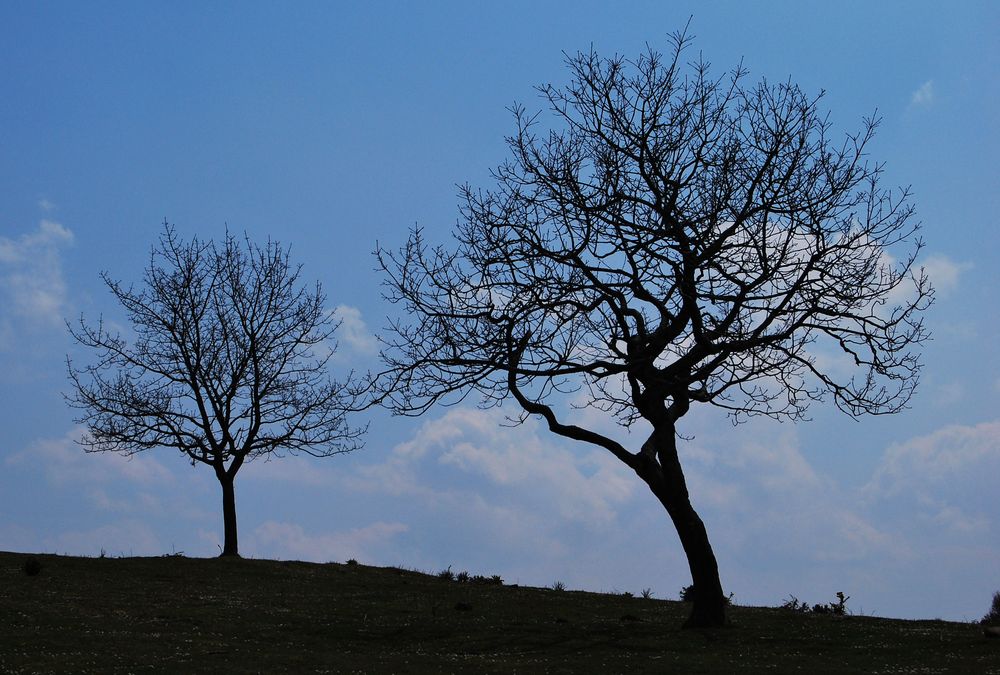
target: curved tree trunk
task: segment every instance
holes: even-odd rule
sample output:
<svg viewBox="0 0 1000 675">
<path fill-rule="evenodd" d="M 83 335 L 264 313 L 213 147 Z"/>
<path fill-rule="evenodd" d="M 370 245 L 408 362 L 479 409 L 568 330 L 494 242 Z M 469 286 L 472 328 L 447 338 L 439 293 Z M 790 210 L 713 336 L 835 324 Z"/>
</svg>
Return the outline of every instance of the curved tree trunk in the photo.
<svg viewBox="0 0 1000 675">
<path fill-rule="evenodd" d="M 675 527 L 688 560 L 693 586 L 693 608 L 690 616 L 684 625 L 685 628 L 716 627 L 725 625 L 727 602 L 723 592 L 717 562 L 703 522 L 691 504 L 684 476 L 677 453 L 674 430 L 670 428 L 669 432 L 655 433 L 657 462 L 652 462 L 638 472 L 665 508 Z"/>
<path fill-rule="evenodd" d="M 717 562 L 703 522 L 691 505 L 688 499 L 673 499 L 663 496 L 662 490 L 653 490 L 665 507 L 676 529 L 687 557 L 693 584 L 693 605 L 691 614 L 684 624 L 684 628 L 715 627 L 726 625 L 725 609 L 727 604 L 722 588 Z"/>
<path fill-rule="evenodd" d="M 220 557 L 239 557 L 237 523 L 234 483 L 234 478 L 227 475 L 223 472 L 219 479 L 222 488 L 223 502 L 224 544 Z"/>
</svg>

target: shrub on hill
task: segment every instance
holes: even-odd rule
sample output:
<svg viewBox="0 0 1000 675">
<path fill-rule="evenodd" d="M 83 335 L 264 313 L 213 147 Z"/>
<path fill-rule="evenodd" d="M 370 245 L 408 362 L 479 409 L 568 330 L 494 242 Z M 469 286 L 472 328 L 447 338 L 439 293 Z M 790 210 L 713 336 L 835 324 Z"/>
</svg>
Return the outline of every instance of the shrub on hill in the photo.
<svg viewBox="0 0 1000 675">
<path fill-rule="evenodd" d="M 993 595 L 990 611 L 981 619 L 981 624 L 988 625 L 1000 626 L 1000 590 Z"/>
</svg>

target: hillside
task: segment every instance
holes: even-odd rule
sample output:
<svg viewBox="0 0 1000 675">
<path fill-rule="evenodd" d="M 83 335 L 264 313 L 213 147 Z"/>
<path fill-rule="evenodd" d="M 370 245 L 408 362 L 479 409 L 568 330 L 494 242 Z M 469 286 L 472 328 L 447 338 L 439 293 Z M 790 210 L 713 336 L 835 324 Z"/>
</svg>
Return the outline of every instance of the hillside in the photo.
<svg viewBox="0 0 1000 675">
<path fill-rule="evenodd" d="M 396 568 L 260 560 L 192 559 L 176 556 L 153 558 L 90 558 L 0 553 L 0 673 L 252 672 L 399 673 L 664 673 L 767 672 L 1000 673 L 1000 640 L 987 640 L 978 625 L 933 621 L 902 621 L 866 617 L 801 614 L 770 608 L 733 607 L 731 628 L 705 632 L 677 630 L 687 612 L 683 603 L 626 596 L 454 581 Z M 41 573 L 29 577 L 23 568 L 31 556 L 42 562 Z"/>
</svg>

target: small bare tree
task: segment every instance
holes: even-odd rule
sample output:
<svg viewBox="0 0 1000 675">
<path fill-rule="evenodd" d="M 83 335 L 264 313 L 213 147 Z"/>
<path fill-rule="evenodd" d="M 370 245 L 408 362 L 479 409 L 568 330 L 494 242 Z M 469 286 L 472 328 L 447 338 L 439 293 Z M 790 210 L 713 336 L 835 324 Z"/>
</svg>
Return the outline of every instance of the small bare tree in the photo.
<svg viewBox="0 0 1000 675">
<path fill-rule="evenodd" d="M 600 58 L 592 52 L 566 57 L 573 78 L 567 87 L 539 87 L 554 123 L 551 130 L 538 133 L 540 114 L 513 107 L 518 132 L 507 140 L 513 157 L 492 172 L 497 186 L 486 191 L 464 187 L 456 248 L 428 247 L 418 229 L 400 250 L 375 251 L 387 279 L 387 299 L 406 308 L 385 339 L 384 401 L 399 414 L 418 415 L 442 399 L 455 401 L 475 390 L 488 407 L 512 398 L 520 408 L 515 421 L 539 415 L 556 434 L 605 448 L 646 482 L 671 519 L 690 563 L 694 603 L 688 626 L 718 626 L 725 621 L 725 602 L 717 562 L 702 521 L 692 506 L 678 453 L 679 422 L 696 402 L 726 409 L 736 422 L 757 415 L 801 420 L 809 404 L 827 397 L 849 415 L 893 413 L 903 408 L 914 391 L 920 366 L 915 348 L 927 337 L 919 314 L 932 302 L 933 290 L 915 260 L 921 247 L 907 189 L 896 194 L 879 186 L 883 168 L 864 159 L 878 120 L 866 119 L 861 131 L 835 142 L 817 102 L 791 83 L 748 85 L 743 67 L 713 79 L 705 62 L 682 62 L 687 36 L 672 36 L 672 59 L 651 50 L 636 60 Z M 570 422 L 558 396 L 583 389 L 590 403 L 628 429 L 640 422 L 646 440 L 634 452 L 606 434 Z"/>
<path fill-rule="evenodd" d="M 337 326 L 326 307 L 319 283 L 312 290 L 299 283 L 301 266 L 289 265 L 289 251 L 270 241 L 262 248 L 245 237 L 242 241 L 227 233 L 224 242 L 182 241 L 166 222 L 158 246 L 153 248 L 142 289 L 126 286 L 102 272 L 103 281 L 123 307 L 135 333 L 131 341 L 100 323 L 91 326 L 82 318 L 68 329 L 77 342 L 98 352 L 95 362 L 80 369 L 67 359 L 72 389 L 67 402 L 82 411 L 78 421 L 88 427 L 82 443 L 87 452 L 114 452 L 130 455 L 158 447 L 175 448 L 194 465 L 201 463 L 212 468 L 223 489 L 224 556 L 239 556 L 234 481 L 244 462 L 285 452 L 328 456 L 358 448 L 363 429 L 349 427 L 345 418 L 359 399 L 359 389 L 349 378 L 345 384 L 330 380 L 324 372 L 335 347 L 330 341 Z"/>
</svg>

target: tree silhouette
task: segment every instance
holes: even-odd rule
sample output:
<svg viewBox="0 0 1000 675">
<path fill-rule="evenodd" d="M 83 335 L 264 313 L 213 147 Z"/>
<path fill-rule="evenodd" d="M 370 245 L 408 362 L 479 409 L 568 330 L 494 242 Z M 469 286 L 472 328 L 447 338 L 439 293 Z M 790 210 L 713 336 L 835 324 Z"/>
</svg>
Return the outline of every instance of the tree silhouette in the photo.
<svg viewBox="0 0 1000 675">
<path fill-rule="evenodd" d="M 802 420 L 810 403 L 828 398 L 849 415 L 893 413 L 903 408 L 914 391 L 920 367 L 915 350 L 926 337 L 920 314 L 933 300 L 933 289 L 915 260 L 921 246 L 907 188 L 895 193 L 879 186 L 883 168 L 864 159 L 879 120 L 866 118 L 860 131 L 836 142 L 819 104 L 791 82 L 748 84 L 743 65 L 714 80 L 705 61 L 682 61 L 689 36 L 674 33 L 669 58 L 651 50 L 635 60 L 584 53 L 566 57 L 571 84 L 539 87 L 553 125 L 540 132 L 541 115 L 515 105 L 516 133 L 507 140 L 512 157 L 492 172 L 496 185 L 486 191 L 463 186 L 455 247 L 429 247 L 417 228 L 399 250 L 375 250 L 386 277 L 386 298 L 406 308 L 385 339 L 383 401 L 399 414 L 419 415 L 441 400 L 456 401 L 476 391 L 486 407 L 513 399 L 519 407 L 515 422 L 539 415 L 555 434 L 605 448 L 645 481 L 674 524 L 690 565 L 694 603 L 687 626 L 715 626 L 725 622 L 725 601 L 716 559 L 704 525 L 691 503 L 678 452 L 679 422 L 695 402 L 723 408 L 737 423 L 755 415 Z M 561 395 L 584 389 L 588 402 L 627 429 L 641 427 L 645 440 L 634 452 L 607 434 L 572 423 L 572 405 L 557 406 Z M 851 367 L 829 366 L 833 352 L 845 355 Z"/>
<path fill-rule="evenodd" d="M 239 556 L 234 481 L 244 462 L 285 452 L 327 456 L 358 448 L 363 430 L 347 426 L 346 417 L 359 399 L 359 389 L 353 382 L 339 383 L 328 379 L 324 372 L 334 349 L 331 339 L 337 326 L 328 310 L 319 284 L 310 290 L 299 283 L 301 266 L 290 266 L 288 250 L 271 241 L 262 247 L 245 238 L 241 241 L 227 233 L 224 242 L 181 241 L 173 228 L 165 223 L 158 247 L 154 246 L 141 290 L 125 285 L 102 272 L 103 281 L 123 307 L 135 333 L 131 341 L 99 322 L 95 327 L 83 319 L 68 328 L 77 342 L 98 352 L 95 362 L 79 369 L 67 358 L 72 389 L 67 402 L 82 411 L 78 421 L 88 428 L 81 442 L 88 452 L 114 452 L 130 455 L 158 447 L 175 448 L 194 464 L 211 466 L 223 490 L 224 556 Z"/>
</svg>

